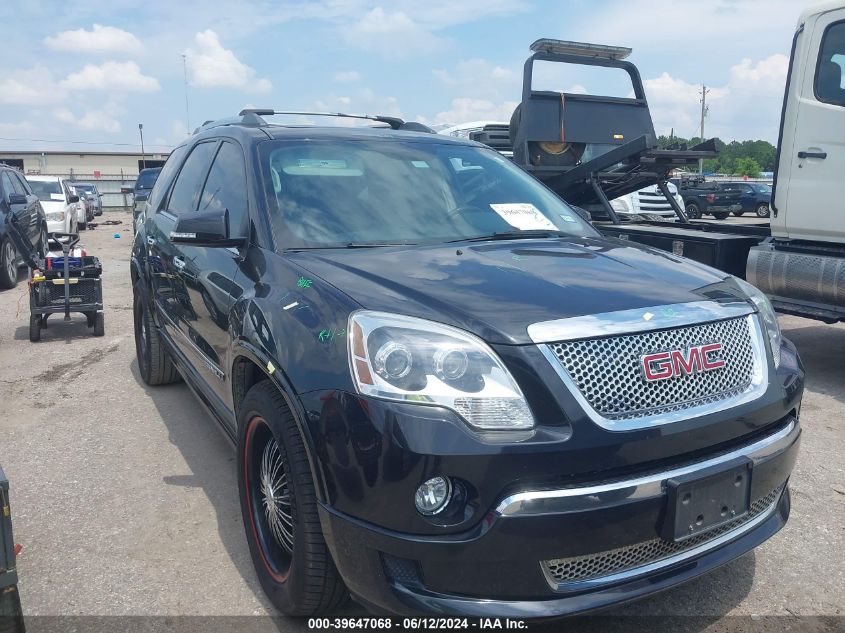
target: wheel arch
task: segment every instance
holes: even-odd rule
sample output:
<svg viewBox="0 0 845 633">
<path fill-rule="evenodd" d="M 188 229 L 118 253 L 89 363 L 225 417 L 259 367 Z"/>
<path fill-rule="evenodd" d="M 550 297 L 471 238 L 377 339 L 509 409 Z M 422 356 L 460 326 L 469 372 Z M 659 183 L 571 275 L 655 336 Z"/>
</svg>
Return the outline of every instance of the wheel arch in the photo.
<svg viewBox="0 0 845 633">
<path fill-rule="evenodd" d="M 328 495 L 318 462 L 315 444 L 307 420 L 307 414 L 283 370 L 267 355 L 244 340 L 235 346 L 231 372 L 233 407 L 237 418 L 240 405 L 250 388 L 263 381 L 270 381 L 282 395 L 303 440 L 318 500 L 327 503 Z"/>
</svg>

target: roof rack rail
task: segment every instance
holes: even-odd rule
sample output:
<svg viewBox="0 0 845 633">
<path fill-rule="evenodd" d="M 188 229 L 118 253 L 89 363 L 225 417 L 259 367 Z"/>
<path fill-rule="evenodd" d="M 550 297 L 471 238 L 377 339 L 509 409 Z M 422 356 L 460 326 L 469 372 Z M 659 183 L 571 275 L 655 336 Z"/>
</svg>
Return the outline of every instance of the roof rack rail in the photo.
<svg viewBox="0 0 845 633">
<path fill-rule="evenodd" d="M 387 124 L 391 128 L 395 130 L 404 130 L 434 133 L 434 130 L 423 124 L 416 122 L 407 122 L 400 118 L 380 115 L 356 114 L 336 112 L 296 111 L 290 111 L 256 108 L 242 109 L 239 115 L 245 118 L 250 115 L 258 117 L 277 115 L 318 116 L 349 118 L 368 120 Z"/>
</svg>

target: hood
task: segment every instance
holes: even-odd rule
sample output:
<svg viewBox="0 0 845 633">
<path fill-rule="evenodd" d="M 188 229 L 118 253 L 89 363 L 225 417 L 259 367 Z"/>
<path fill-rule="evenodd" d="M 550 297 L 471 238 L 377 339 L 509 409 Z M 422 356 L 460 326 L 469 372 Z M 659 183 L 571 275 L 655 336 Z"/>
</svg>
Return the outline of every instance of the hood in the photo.
<svg viewBox="0 0 845 633">
<path fill-rule="evenodd" d="M 46 214 L 64 211 L 68 205 L 65 201 L 47 200 L 41 200 L 41 205 L 45 213 Z"/>
<path fill-rule="evenodd" d="M 365 308 L 421 317 L 469 330 L 490 343 L 519 344 L 531 343 L 526 327 L 532 323 L 569 317 L 703 300 L 737 301 L 737 289 L 724 281 L 725 273 L 656 250 L 623 241 L 599 238 L 570 238 L 547 240 L 524 240 L 467 244 L 311 251 L 298 252 L 292 258 L 296 263 L 338 288 Z"/>
</svg>

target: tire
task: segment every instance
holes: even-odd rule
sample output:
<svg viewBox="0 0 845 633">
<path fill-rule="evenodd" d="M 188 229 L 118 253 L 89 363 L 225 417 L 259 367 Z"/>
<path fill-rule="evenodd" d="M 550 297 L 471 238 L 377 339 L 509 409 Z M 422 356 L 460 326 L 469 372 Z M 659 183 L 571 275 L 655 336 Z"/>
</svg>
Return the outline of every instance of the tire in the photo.
<svg viewBox="0 0 845 633">
<path fill-rule="evenodd" d="M 78 231 L 83 231 L 87 230 L 87 222 L 83 222 L 77 224 Z"/>
<path fill-rule="evenodd" d="M 737 217 L 741 217 L 745 212 L 745 211 L 741 209 L 742 210 L 735 211 L 734 210 L 733 215 Z"/>
<path fill-rule="evenodd" d="M 249 548 L 258 577 L 267 596 L 282 613 L 293 616 L 311 616 L 325 613 L 340 606 L 347 598 L 347 591 L 332 560 L 323 536 L 317 510 L 317 499 L 305 447 L 301 435 L 282 395 L 270 381 L 262 381 L 250 389 L 238 411 L 238 479 L 242 513 Z M 270 476 L 271 486 L 279 495 L 273 494 L 272 510 L 268 512 L 264 493 L 267 476 L 263 471 L 279 474 Z"/>
<path fill-rule="evenodd" d="M 18 591 L 16 587 L 3 587 L 0 591 L 0 633 L 25 633 L 25 628 Z"/>
<path fill-rule="evenodd" d="M 730 212 L 715 212 L 712 214 L 715 219 L 719 220 L 723 220 L 728 218 L 730 214 Z"/>
<path fill-rule="evenodd" d="M 105 335 L 104 324 L 104 312 L 97 312 L 94 318 L 93 329 L 93 335 L 97 337 L 101 337 Z"/>
<path fill-rule="evenodd" d="M 760 203 L 762 204 L 758 204 L 755 210 L 756 215 L 761 218 L 768 218 L 770 214 L 770 208 L 769 204 L 765 203 Z"/>
<path fill-rule="evenodd" d="M 0 241 L 0 288 L 5 289 L 11 289 L 16 287 L 18 275 L 17 262 L 17 253 L 15 248 L 10 239 L 8 237 Z"/>
<path fill-rule="evenodd" d="M 687 215 L 689 219 L 701 219 L 701 214 L 699 206 L 694 202 L 690 202 L 685 205 L 686 216 Z"/>
<path fill-rule="evenodd" d="M 41 325 L 42 323 L 40 315 L 30 315 L 29 330 L 29 340 L 32 342 L 36 342 L 40 341 L 41 335 Z"/>
<path fill-rule="evenodd" d="M 181 378 L 172 360 L 165 350 L 151 313 L 137 290 L 134 292 L 133 309 L 133 315 L 136 350 L 136 357 L 141 377 L 145 384 L 152 386 L 164 385 L 176 382 Z"/>
<path fill-rule="evenodd" d="M 46 228 L 42 227 L 38 247 L 38 252 L 40 257 L 43 258 L 47 255 L 49 247 L 49 239 L 48 234 Z"/>
</svg>

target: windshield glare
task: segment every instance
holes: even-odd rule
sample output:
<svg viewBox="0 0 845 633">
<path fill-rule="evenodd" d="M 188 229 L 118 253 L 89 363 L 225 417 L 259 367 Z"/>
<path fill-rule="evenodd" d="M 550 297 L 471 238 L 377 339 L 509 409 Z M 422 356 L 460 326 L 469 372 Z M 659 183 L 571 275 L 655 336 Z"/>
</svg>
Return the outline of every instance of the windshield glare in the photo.
<svg viewBox="0 0 845 633">
<path fill-rule="evenodd" d="M 563 201 L 495 151 L 479 147 L 425 142 L 365 141 L 324 142 L 312 141 L 272 141 L 262 145 L 262 165 L 281 248 L 331 247 L 352 244 L 402 244 L 449 241 L 523 230 L 545 230 L 577 236 L 596 236 L 597 232 Z"/>
<path fill-rule="evenodd" d="M 58 181 L 35 181 L 32 180 L 28 181 L 33 192 L 41 201 L 52 201 L 51 194 L 59 194 L 63 195 L 62 189 Z"/>
</svg>

